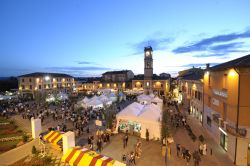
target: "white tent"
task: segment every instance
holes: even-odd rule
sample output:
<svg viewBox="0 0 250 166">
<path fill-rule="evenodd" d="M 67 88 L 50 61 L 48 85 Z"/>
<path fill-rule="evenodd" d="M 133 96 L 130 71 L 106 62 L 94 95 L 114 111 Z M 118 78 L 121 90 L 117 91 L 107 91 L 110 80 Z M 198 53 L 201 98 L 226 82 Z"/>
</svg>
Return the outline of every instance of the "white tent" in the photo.
<svg viewBox="0 0 250 166">
<path fill-rule="evenodd" d="M 111 105 L 112 104 L 112 100 L 105 95 L 103 93 L 100 97 L 99 95 L 99 100 L 101 101 L 106 105 Z"/>
<path fill-rule="evenodd" d="M 61 92 L 59 93 L 58 93 L 56 97 L 60 100 L 68 100 L 68 95 L 65 93 Z"/>
<path fill-rule="evenodd" d="M 133 117 L 137 117 L 140 113 L 144 106 L 142 104 L 135 102 L 133 102 L 133 103 L 124 108 L 124 109 L 116 115 L 119 117 L 121 117 L 129 119 Z"/>
<path fill-rule="evenodd" d="M 117 101 L 117 97 L 115 93 L 111 92 L 112 93 L 109 93 L 108 97 L 113 101 L 111 102 L 116 102 Z"/>
<path fill-rule="evenodd" d="M 90 99 L 88 97 L 84 97 L 84 100 L 83 98 L 82 102 L 87 103 Z"/>
<path fill-rule="evenodd" d="M 154 104 L 143 105 L 139 103 L 135 102 L 125 108 L 119 113 L 117 115 L 117 123 L 118 121 L 117 128 L 118 131 L 118 126 L 122 123 L 127 122 L 128 129 L 131 129 L 131 125 L 137 124 L 140 128 L 140 133 L 142 138 L 146 138 L 146 131 L 148 128 L 149 134 L 149 138 L 152 139 L 159 139 L 160 137 L 160 130 L 161 122 L 160 124 L 161 114 L 161 108 Z M 134 127 L 133 125 L 132 128 Z"/>
<path fill-rule="evenodd" d="M 120 101 L 125 100 L 126 100 L 126 95 L 124 93 L 120 92 L 118 93 L 119 99 Z"/>
<path fill-rule="evenodd" d="M 150 104 L 153 98 L 154 97 L 152 97 L 149 95 L 142 94 L 138 96 L 137 95 L 137 100 L 141 103 L 146 104 Z"/>
<path fill-rule="evenodd" d="M 99 98 L 96 98 L 92 99 L 88 102 L 86 104 L 87 107 L 93 107 L 95 109 L 99 108 L 103 108 L 103 102 L 98 99 Z"/>
</svg>

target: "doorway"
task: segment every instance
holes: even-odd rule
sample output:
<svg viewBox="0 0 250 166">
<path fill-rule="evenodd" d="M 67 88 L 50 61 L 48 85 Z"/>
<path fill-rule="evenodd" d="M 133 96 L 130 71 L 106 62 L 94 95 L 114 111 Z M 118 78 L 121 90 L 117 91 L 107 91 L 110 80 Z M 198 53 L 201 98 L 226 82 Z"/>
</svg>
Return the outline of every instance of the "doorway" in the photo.
<svg viewBox="0 0 250 166">
<path fill-rule="evenodd" d="M 229 150 L 228 149 L 227 147 L 228 145 L 228 137 L 225 133 L 221 132 L 220 133 L 220 144 L 225 151 Z"/>
</svg>

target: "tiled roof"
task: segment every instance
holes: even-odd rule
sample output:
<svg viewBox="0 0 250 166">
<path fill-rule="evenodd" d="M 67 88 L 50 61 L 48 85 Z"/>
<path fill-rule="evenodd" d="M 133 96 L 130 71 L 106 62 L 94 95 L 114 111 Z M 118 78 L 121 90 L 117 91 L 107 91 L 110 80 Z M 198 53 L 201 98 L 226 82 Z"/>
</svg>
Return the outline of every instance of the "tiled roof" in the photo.
<svg viewBox="0 0 250 166">
<path fill-rule="evenodd" d="M 170 77 L 159 76 L 155 74 L 153 74 L 153 78 L 151 79 L 156 80 L 166 80 L 170 78 Z M 133 79 L 131 80 L 144 80 L 144 74 L 138 74 L 140 75 L 135 75 Z"/>
<path fill-rule="evenodd" d="M 132 70 L 121 70 L 119 71 L 109 71 L 102 74 L 102 75 L 109 74 L 125 74 L 130 71 Z"/>
<path fill-rule="evenodd" d="M 218 70 L 222 70 L 235 67 L 250 67 L 250 54 L 245 56 L 244 56 L 240 58 L 229 61 L 215 66 L 209 68 L 208 70 L 214 71 Z"/>
<path fill-rule="evenodd" d="M 59 73 L 46 73 L 40 72 L 36 72 L 34 73 L 27 74 L 18 76 L 21 77 L 43 77 L 47 76 L 56 77 L 73 77 L 67 74 Z"/>
<path fill-rule="evenodd" d="M 203 74 L 205 73 L 200 73 L 196 72 L 196 73 L 189 74 L 179 77 L 179 79 L 188 80 L 199 80 L 203 78 Z"/>
</svg>

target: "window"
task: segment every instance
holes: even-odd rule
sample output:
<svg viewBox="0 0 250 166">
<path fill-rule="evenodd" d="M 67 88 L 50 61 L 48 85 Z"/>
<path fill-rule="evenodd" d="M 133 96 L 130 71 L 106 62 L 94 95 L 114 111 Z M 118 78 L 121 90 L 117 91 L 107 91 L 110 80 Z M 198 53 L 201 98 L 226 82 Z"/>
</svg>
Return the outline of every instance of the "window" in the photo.
<svg viewBox="0 0 250 166">
<path fill-rule="evenodd" d="M 25 90 L 25 86 L 23 85 L 21 85 L 23 90 L 24 88 Z"/>
<path fill-rule="evenodd" d="M 29 78 L 29 82 L 32 82 L 32 80 L 33 79 Z"/>
<path fill-rule="evenodd" d="M 39 85 L 39 89 L 41 89 L 41 85 Z"/>
<path fill-rule="evenodd" d="M 163 88 L 163 84 L 161 84 L 161 88 Z"/>
<path fill-rule="evenodd" d="M 22 82 L 24 82 L 24 79 L 22 79 Z"/>
<path fill-rule="evenodd" d="M 50 88 L 50 84 L 48 84 L 48 88 Z"/>
<path fill-rule="evenodd" d="M 32 90 L 32 85 L 30 85 L 30 90 Z"/>
<path fill-rule="evenodd" d="M 44 88 L 46 88 L 46 84 L 44 84 Z"/>
<path fill-rule="evenodd" d="M 211 119 L 208 115 L 207 118 L 207 125 L 211 127 Z"/>
</svg>

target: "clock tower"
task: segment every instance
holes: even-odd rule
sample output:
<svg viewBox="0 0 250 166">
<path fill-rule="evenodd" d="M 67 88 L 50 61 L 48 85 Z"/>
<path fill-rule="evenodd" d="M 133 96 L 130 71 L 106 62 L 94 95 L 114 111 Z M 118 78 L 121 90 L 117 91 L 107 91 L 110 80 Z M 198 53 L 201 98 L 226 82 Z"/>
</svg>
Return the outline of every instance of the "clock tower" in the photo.
<svg viewBox="0 0 250 166">
<path fill-rule="evenodd" d="M 153 60 L 152 55 L 153 51 L 151 46 L 147 46 L 149 47 L 144 47 L 144 89 L 145 93 L 151 93 L 152 91 L 152 85 L 153 69 Z"/>
</svg>

